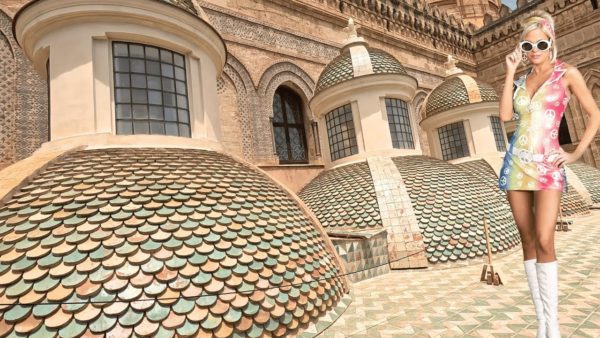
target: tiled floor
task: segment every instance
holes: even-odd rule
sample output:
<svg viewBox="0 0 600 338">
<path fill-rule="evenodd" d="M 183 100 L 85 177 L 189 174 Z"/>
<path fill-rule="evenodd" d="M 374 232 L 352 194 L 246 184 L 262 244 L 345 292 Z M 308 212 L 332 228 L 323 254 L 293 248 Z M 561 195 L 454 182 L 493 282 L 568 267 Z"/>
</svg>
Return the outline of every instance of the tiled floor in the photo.
<svg viewBox="0 0 600 338">
<path fill-rule="evenodd" d="M 520 245 L 509 254 L 494 260 L 494 266 L 499 272 L 504 285 L 492 286 L 479 282 L 483 258 L 466 267 L 455 267 L 447 269 L 394 271 L 388 274 L 356 283 L 353 288 L 353 301 L 343 315 L 329 328 L 322 333 L 321 337 L 536 337 L 536 319 L 524 272 Z M 574 222 L 569 232 L 556 232 L 555 240 L 559 270 L 559 315 L 562 337 L 600 337 L 600 251 L 598 244 L 600 240 L 600 210 L 594 210 L 591 215 L 583 217 L 570 217 Z"/>
</svg>

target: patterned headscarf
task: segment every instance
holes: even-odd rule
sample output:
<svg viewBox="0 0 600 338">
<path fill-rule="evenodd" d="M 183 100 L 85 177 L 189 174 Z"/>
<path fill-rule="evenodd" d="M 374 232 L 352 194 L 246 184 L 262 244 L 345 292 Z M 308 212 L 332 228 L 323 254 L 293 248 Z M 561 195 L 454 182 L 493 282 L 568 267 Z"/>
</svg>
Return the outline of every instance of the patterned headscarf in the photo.
<svg viewBox="0 0 600 338">
<path fill-rule="evenodd" d="M 554 40 L 555 39 L 555 35 L 554 28 L 551 22 L 548 20 L 542 17 L 536 16 L 528 18 L 525 22 L 525 26 L 535 22 L 539 24 L 547 34 L 549 34 L 550 38 Z"/>
</svg>

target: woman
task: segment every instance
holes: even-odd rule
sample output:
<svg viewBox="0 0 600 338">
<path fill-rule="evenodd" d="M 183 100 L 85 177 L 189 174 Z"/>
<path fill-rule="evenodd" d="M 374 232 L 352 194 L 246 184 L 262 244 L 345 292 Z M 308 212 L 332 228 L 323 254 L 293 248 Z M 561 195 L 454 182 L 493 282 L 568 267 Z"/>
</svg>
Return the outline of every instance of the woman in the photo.
<svg viewBox="0 0 600 338">
<path fill-rule="evenodd" d="M 506 57 L 507 73 L 499 108 L 501 121 L 507 121 L 514 117 L 519 119 L 518 126 L 510 141 L 509 148 L 504 158 L 498 182 L 500 189 L 507 190 L 507 197 L 522 240 L 525 269 L 538 321 L 537 337 L 560 337 L 558 318 L 558 270 L 554 246 L 554 231 L 562 192 L 568 192 L 564 165 L 571 163 L 580 158 L 593 139 L 600 125 L 600 112 L 580 72 L 575 68 L 556 59 L 557 52 L 553 19 L 547 12 L 535 11 L 522 22 L 523 30 L 519 44 L 515 50 Z M 588 125 L 575 151 L 571 153 L 563 151 L 558 142 L 558 132 L 563 113 L 572 94 L 576 96 L 589 117 Z M 515 72 L 520 61 L 532 64 L 530 71 L 513 83 Z"/>
</svg>

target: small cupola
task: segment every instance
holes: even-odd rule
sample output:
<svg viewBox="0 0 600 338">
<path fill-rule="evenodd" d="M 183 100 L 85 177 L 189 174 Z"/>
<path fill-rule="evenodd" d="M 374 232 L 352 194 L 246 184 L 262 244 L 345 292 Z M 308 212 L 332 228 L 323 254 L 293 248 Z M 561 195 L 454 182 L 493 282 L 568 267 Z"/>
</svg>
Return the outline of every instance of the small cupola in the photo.
<svg viewBox="0 0 600 338">
<path fill-rule="evenodd" d="M 363 38 L 358 36 L 356 24 L 350 18 L 346 30 L 348 35 L 340 54 L 326 66 L 320 76 L 310 105 L 319 122 L 320 138 L 324 144 L 322 148 L 326 167 L 363 159 L 371 155 L 389 155 L 420 154 L 421 151 L 409 103 L 414 96 L 417 86 L 417 80 L 408 74 L 403 66 L 394 56 L 383 50 L 371 47 Z"/>
<path fill-rule="evenodd" d="M 426 132 L 431 150 L 432 156 L 449 161 L 473 157 L 494 156 L 506 151 L 506 140 L 504 127 L 498 116 L 499 99 L 493 87 L 466 74 L 456 66 L 456 60 L 450 54 L 446 63 L 446 76 L 443 82 L 433 89 L 426 99 L 425 108 L 425 118 L 419 123 Z"/>
<path fill-rule="evenodd" d="M 16 39 L 39 73 L 48 80 L 49 92 L 50 141 L 56 141 L 74 137 L 91 139 L 109 136 L 136 135 L 136 142 L 159 144 L 164 140 L 193 139 L 219 145 L 221 134 L 217 102 L 217 80 L 225 64 L 226 48 L 223 39 L 207 20 L 200 7 L 190 0 L 156 1 L 139 0 L 123 1 L 101 1 L 83 0 L 61 1 L 37 0 L 23 7 L 16 15 L 13 28 Z"/>
</svg>

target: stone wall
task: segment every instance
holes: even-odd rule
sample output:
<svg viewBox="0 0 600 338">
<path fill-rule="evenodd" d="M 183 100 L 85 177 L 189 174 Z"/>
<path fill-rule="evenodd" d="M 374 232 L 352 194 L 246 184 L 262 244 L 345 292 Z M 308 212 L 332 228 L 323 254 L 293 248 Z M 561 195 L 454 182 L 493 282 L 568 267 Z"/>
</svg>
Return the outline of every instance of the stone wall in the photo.
<svg viewBox="0 0 600 338">
<path fill-rule="evenodd" d="M 21 49 L 17 44 L 12 35 L 12 18 L 0 9 L 0 169 L 28 156 L 48 139 L 48 127 L 47 88 L 45 83 L 33 69 L 30 63 L 23 54 Z"/>
<path fill-rule="evenodd" d="M 208 0 L 198 2 L 211 22 L 224 38 L 229 52 L 227 64 L 219 81 L 220 116 L 225 134 L 224 145 L 227 150 L 259 165 L 268 166 L 279 165 L 274 150 L 270 121 L 273 93 L 281 84 L 292 88 L 303 99 L 310 166 L 320 164 L 315 138 L 309 125 L 313 117 L 308 105 L 318 78 L 325 65 L 337 55 L 347 34 L 344 30 L 348 17 L 353 17 L 359 28 L 358 32 L 374 47 L 382 49 L 394 55 L 418 81 L 419 88 L 411 106 L 416 125 L 422 120 L 420 108 L 426 94 L 443 80 L 445 56 L 451 52 L 459 61 L 458 66 L 468 74 L 477 76 L 500 90 L 504 73 L 504 57 L 517 42 L 520 18 L 534 8 L 546 9 L 556 17 L 559 37 L 560 58 L 578 67 L 584 75 L 595 97 L 599 98 L 600 40 L 600 16 L 588 0 L 534 0 L 509 15 L 498 19 L 476 31 L 470 26 L 421 0 L 365 1 L 336 0 Z M 3 107 L 13 106 L 13 111 L 35 111 L 36 123 L 23 117 L 31 114 L 6 115 L 4 130 L 24 128 L 28 137 L 17 138 L 27 144 L 21 154 L 7 141 L 1 153 L 11 162 L 32 151 L 47 137 L 47 121 L 41 124 L 46 95 L 42 82 L 36 76 L 0 76 L 6 88 L 11 88 L 10 81 L 22 81 L 13 88 L 20 88 L 22 97 L 32 96 L 36 99 L 24 100 L 17 95 L 12 103 L 4 96 Z M 13 47 L 9 16 L 3 15 L 3 33 L 0 44 L 4 69 L 30 69 L 20 66 L 21 49 Z M 571 137 L 575 145 L 581 136 L 587 117 L 574 98 L 566 115 Z M 585 154 L 585 162 L 600 167 L 600 139 Z M 26 0 L 6 0 L 0 7 L 13 14 Z M 425 155 L 430 154 L 428 140 L 419 127 L 421 147 Z M 24 122 L 18 127 L 17 116 Z M 23 81 L 37 82 L 33 86 Z"/>
</svg>

